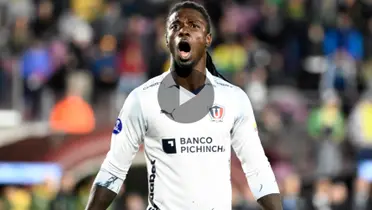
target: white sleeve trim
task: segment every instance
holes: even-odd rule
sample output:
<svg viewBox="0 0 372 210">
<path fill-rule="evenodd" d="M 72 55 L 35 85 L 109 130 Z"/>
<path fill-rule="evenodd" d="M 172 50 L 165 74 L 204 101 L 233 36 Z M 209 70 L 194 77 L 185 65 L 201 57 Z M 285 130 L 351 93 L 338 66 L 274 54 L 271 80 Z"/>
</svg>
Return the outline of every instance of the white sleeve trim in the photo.
<svg viewBox="0 0 372 210">
<path fill-rule="evenodd" d="M 112 191 L 117 194 L 119 193 L 124 181 L 106 170 L 102 169 L 101 169 L 97 175 L 94 181 L 94 185 L 98 185 L 99 186 L 104 187 Z"/>
<path fill-rule="evenodd" d="M 260 168 L 257 172 L 250 175 L 246 177 L 252 193 L 255 199 L 257 200 L 263 197 L 264 196 L 271 194 L 278 194 L 280 193 L 279 188 L 277 184 L 275 176 L 269 163 L 266 167 L 264 167 Z"/>
</svg>

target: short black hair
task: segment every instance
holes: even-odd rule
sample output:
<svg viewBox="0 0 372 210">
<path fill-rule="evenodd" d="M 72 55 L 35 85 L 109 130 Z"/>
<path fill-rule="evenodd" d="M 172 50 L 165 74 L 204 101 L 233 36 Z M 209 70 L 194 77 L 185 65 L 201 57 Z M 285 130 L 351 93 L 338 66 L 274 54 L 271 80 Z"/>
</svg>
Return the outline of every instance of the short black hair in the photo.
<svg viewBox="0 0 372 210">
<path fill-rule="evenodd" d="M 167 17 L 167 23 L 169 18 L 173 13 L 174 13 L 182 9 L 193 9 L 199 12 L 203 17 L 207 23 L 207 34 L 211 33 L 211 25 L 212 25 L 210 16 L 204 6 L 196 2 L 190 1 L 183 1 L 175 4 L 170 10 Z M 217 70 L 212 60 L 212 59 L 211 55 L 210 55 L 207 50 L 207 54 L 206 67 L 211 74 L 217 77 L 219 77 L 228 82 L 228 80 L 223 77 Z"/>
<path fill-rule="evenodd" d="M 207 32 L 210 33 L 211 31 L 211 19 L 207 11 L 201 4 L 191 1 L 183 1 L 178 3 L 177 3 L 170 9 L 167 20 L 172 14 L 182 9 L 193 9 L 199 12 L 203 17 L 207 23 Z"/>
</svg>

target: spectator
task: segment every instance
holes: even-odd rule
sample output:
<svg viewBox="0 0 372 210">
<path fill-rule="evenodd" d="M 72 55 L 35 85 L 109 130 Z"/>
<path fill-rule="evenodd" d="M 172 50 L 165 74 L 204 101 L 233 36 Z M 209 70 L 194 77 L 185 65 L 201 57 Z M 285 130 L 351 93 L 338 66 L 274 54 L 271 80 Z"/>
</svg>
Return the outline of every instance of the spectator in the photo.
<svg viewBox="0 0 372 210">
<path fill-rule="evenodd" d="M 305 206 L 304 201 L 300 196 L 301 185 L 301 181 L 297 174 L 290 174 L 292 175 L 287 176 L 284 181 L 284 188 L 281 192 L 283 193 L 283 210 L 292 210 L 303 209 Z"/>
<path fill-rule="evenodd" d="M 370 128 L 372 127 L 372 92 L 367 92 L 361 99 L 354 108 L 350 117 L 349 122 L 349 131 L 351 139 L 355 146 L 361 151 L 365 149 L 368 150 L 368 149 L 372 150 L 372 144 L 369 142 L 372 142 L 372 132 Z M 371 158 L 372 160 L 372 155 Z"/>
<path fill-rule="evenodd" d="M 311 24 L 310 25 L 308 29 L 307 38 L 308 43 L 305 45 L 306 51 L 305 49 L 306 53 L 305 54 L 309 56 L 318 56 L 323 54 L 322 51 L 323 51 L 322 46 L 324 39 L 324 29 L 322 25 L 316 22 L 315 22 Z"/>
<path fill-rule="evenodd" d="M 368 163 L 364 165 L 363 164 L 359 164 L 358 174 L 358 178 L 356 179 L 354 183 L 354 187 L 353 191 L 354 195 L 351 199 L 352 199 L 352 208 L 354 208 L 360 210 L 365 210 L 370 209 L 371 205 L 370 201 L 371 197 L 370 191 L 371 187 L 371 182 L 369 177 L 371 173 L 370 169 L 372 164 Z"/>
<path fill-rule="evenodd" d="M 52 129 L 59 132 L 63 132 L 71 134 L 84 134 L 89 133 L 93 131 L 95 127 L 95 118 L 94 113 L 91 107 L 84 99 L 89 94 L 91 86 L 90 78 L 83 73 L 79 72 L 71 75 L 68 81 L 68 91 L 66 96 L 60 101 L 56 104 L 51 113 L 50 118 L 50 124 Z"/>
<path fill-rule="evenodd" d="M 262 112 L 262 120 L 263 124 L 262 129 L 266 129 L 264 130 L 267 131 L 272 134 L 276 134 L 281 132 L 283 127 L 283 123 L 279 113 L 277 109 L 276 109 L 272 106 L 266 106 L 264 110 Z"/>
<path fill-rule="evenodd" d="M 343 114 L 340 109 L 339 98 L 332 90 L 328 92 L 324 93 L 323 98 L 324 104 L 319 108 L 315 108 L 311 113 L 308 120 L 308 127 L 310 135 L 318 141 L 317 148 L 318 148 L 317 153 L 316 159 L 317 163 L 317 175 L 319 176 L 332 177 L 338 174 L 342 168 L 342 157 L 339 144 L 343 141 L 345 135 Z"/>
<path fill-rule="evenodd" d="M 334 53 L 341 48 L 346 50 L 354 59 L 359 60 L 363 58 L 364 49 L 363 48 L 363 37 L 357 29 L 353 27 L 353 23 L 350 17 L 346 13 L 340 12 L 337 17 L 337 29 L 328 29 L 325 34 L 324 48 L 324 52 L 326 55 L 330 55 Z"/>
<path fill-rule="evenodd" d="M 53 3 L 49 0 L 42 0 L 38 5 L 37 11 L 37 15 L 35 19 L 32 23 L 32 27 L 34 35 L 37 37 L 41 39 L 47 39 L 51 37 L 56 36 L 55 35 L 57 31 L 56 19 L 53 15 L 54 7 Z"/>
<path fill-rule="evenodd" d="M 13 55 L 18 56 L 24 52 L 29 46 L 33 39 L 33 35 L 30 30 L 30 20 L 24 17 L 18 17 L 11 25 L 10 34 L 11 34 L 9 42 L 9 48 L 12 54 Z"/>
<path fill-rule="evenodd" d="M 351 204 L 349 198 L 348 191 L 346 185 L 343 183 L 334 183 L 331 187 L 330 198 L 332 205 L 331 203 L 331 208 L 337 210 L 350 210 L 351 208 Z"/>
<path fill-rule="evenodd" d="M 280 8 L 283 2 L 284 1 L 278 0 L 280 1 L 266 1 L 262 4 L 260 9 L 263 17 L 261 19 L 256 25 L 256 26 L 253 30 L 254 35 L 260 40 L 268 44 L 277 50 L 283 49 L 287 40 L 286 35 L 286 30 L 287 30 L 285 22 L 285 18 L 282 13 Z"/>
<path fill-rule="evenodd" d="M 71 37 L 69 49 L 70 49 L 69 56 L 70 54 L 69 63 L 69 67 L 74 70 L 84 71 L 88 71 L 90 66 L 90 62 L 92 53 L 92 48 L 91 43 L 93 40 L 93 32 L 91 26 L 84 22 L 82 22 L 75 26 L 77 27 L 72 32 Z"/>
<path fill-rule="evenodd" d="M 123 34 L 126 27 L 126 24 L 124 19 L 122 18 L 119 3 L 114 1 L 110 1 L 112 2 L 109 2 L 105 5 L 104 12 L 102 17 L 95 20 L 92 24 L 95 32 L 95 37 L 98 38 L 108 34 L 112 35 L 116 38 L 121 37 Z"/>
<path fill-rule="evenodd" d="M 7 1 L 7 10 L 6 10 L 8 23 L 13 21 L 19 18 L 30 20 L 33 15 L 35 11 L 35 7 L 33 3 L 31 1 L 25 0 L 9 0 L 11 1 Z"/>
<path fill-rule="evenodd" d="M 327 62 L 326 71 L 323 73 L 320 86 L 320 89 L 322 92 L 328 89 L 334 89 L 342 93 L 349 93 L 356 90 L 356 78 L 357 68 L 356 61 L 349 55 L 347 51 L 343 50 L 337 50 L 332 56 L 327 58 Z"/>
<path fill-rule="evenodd" d="M 286 8 L 288 16 L 293 20 L 297 21 L 301 21 L 305 20 L 308 11 L 307 10 L 307 5 L 304 0 L 288 0 L 290 1 L 286 2 Z"/>
<path fill-rule="evenodd" d="M 223 16 L 220 23 L 221 37 L 223 42 L 214 48 L 213 52 L 213 56 L 216 67 L 221 71 L 221 73 L 227 76 L 227 78 L 232 78 L 234 74 L 243 71 L 247 64 L 247 55 L 245 50 L 242 46 L 238 44 L 238 40 L 237 27 L 229 22 L 228 16 Z"/>
<path fill-rule="evenodd" d="M 367 88 L 371 88 L 372 86 L 372 18 L 369 18 L 367 24 L 366 31 L 367 31 L 364 35 L 364 40 L 365 58 L 364 56 L 365 61 L 366 62 L 362 63 L 361 74 L 361 78 L 363 83 Z"/>
<path fill-rule="evenodd" d="M 318 139 L 324 137 L 324 135 L 328 135 L 333 141 L 342 141 L 345 135 L 344 124 L 344 118 L 343 114 L 341 110 L 341 102 L 339 98 L 333 90 L 328 90 L 323 94 L 322 98 L 323 104 L 319 107 L 313 109 L 308 119 L 308 132 L 313 138 Z"/>
<path fill-rule="evenodd" d="M 24 83 L 26 102 L 32 108 L 28 110 L 31 118 L 38 118 L 41 116 L 37 116 L 41 107 L 41 100 L 43 88 L 44 88 L 52 73 L 52 67 L 51 58 L 47 48 L 44 43 L 39 40 L 35 40 L 31 48 L 26 51 L 23 56 L 21 62 L 21 70 Z"/>
<path fill-rule="evenodd" d="M 154 21 L 154 38 L 150 39 L 149 41 L 149 45 L 153 47 L 149 56 L 149 63 L 151 63 L 151 68 L 147 69 L 149 70 L 148 74 L 149 78 L 155 77 L 168 70 L 170 66 L 169 63 L 169 57 L 168 50 L 166 45 L 166 41 L 164 37 L 165 31 L 165 25 L 164 18 L 165 17 L 161 16 Z"/>
<path fill-rule="evenodd" d="M 117 66 L 116 65 L 117 60 L 116 53 L 116 49 L 117 41 L 115 37 L 111 35 L 104 35 L 100 41 L 99 46 L 95 53 L 91 68 L 92 70 L 95 81 L 95 86 L 100 88 L 96 90 L 109 89 L 113 89 L 116 85 L 118 78 Z"/>
<path fill-rule="evenodd" d="M 144 53 L 145 47 L 142 40 L 144 33 L 146 22 L 143 17 L 138 16 L 134 16 L 129 19 L 127 35 L 126 33 L 126 38 L 123 42 L 123 46 L 119 52 L 119 60 L 118 65 L 120 76 L 120 81 L 119 88 L 120 92 L 128 93 L 146 80 L 146 75 L 147 67 L 144 58 Z"/>
<path fill-rule="evenodd" d="M 364 58 L 367 59 L 371 59 L 372 57 L 372 36 L 371 38 L 372 32 L 372 18 L 369 18 L 367 22 L 366 29 L 366 33 L 364 33 L 364 39 L 363 37 L 364 43 L 364 47 L 365 51 Z"/>
<path fill-rule="evenodd" d="M 146 208 L 143 198 L 139 195 L 141 194 L 133 193 L 131 193 L 127 195 L 126 200 L 126 210 L 145 210 Z"/>
<path fill-rule="evenodd" d="M 79 17 L 89 22 L 92 21 L 94 21 L 103 11 L 103 5 L 104 5 L 102 0 L 93 0 L 89 1 L 81 0 L 71 0 L 70 2 L 73 12 Z"/>
<path fill-rule="evenodd" d="M 372 143 L 371 145 L 372 135 L 371 131 L 372 123 L 372 94 L 368 91 L 365 96 L 361 99 L 354 109 L 351 115 L 349 122 L 349 131 L 352 142 L 355 147 L 357 151 L 357 180 L 356 178 L 355 183 L 354 192 L 355 190 L 354 206 L 358 208 L 365 209 L 367 205 L 368 199 L 368 195 L 372 181 Z"/>
<path fill-rule="evenodd" d="M 61 182 L 61 186 L 59 191 L 54 199 L 54 200 L 51 201 L 50 206 L 50 210 L 67 210 L 76 209 L 76 198 L 74 194 L 73 193 L 73 189 L 75 184 L 74 177 L 70 174 L 65 174 L 62 178 Z"/>
<path fill-rule="evenodd" d="M 314 193 L 310 198 L 310 203 L 308 203 L 309 208 L 312 209 L 316 210 L 318 209 L 331 210 L 330 204 L 331 202 L 329 195 L 329 194 L 331 187 L 331 181 L 327 179 L 319 178 L 315 183 L 315 188 Z"/>
<path fill-rule="evenodd" d="M 64 95 L 67 88 L 66 87 L 66 81 L 68 70 L 68 56 L 67 52 L 68 52 L 67 46 L 65 42 L 57 38 L 50 41 L 49 50 L 52 62 L 52 69 L 53 73 L 47 85 L 53 92 L 55 97 L 55 101 L 57 101 L 61 99 Z"/>
</svg>

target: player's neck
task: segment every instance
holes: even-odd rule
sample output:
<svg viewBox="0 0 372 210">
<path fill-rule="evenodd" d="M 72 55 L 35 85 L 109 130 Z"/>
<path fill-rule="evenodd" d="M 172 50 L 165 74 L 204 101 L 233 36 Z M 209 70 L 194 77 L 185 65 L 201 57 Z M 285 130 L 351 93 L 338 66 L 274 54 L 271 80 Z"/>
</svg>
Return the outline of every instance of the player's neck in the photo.
<svg viewBox="0 0 372 210">
<path fill-rule="evenodd" d="M 180 67 L 173 63 L 171 68 L 173 77 L 176 83 L 186 89 L 190 91 L 193 91 L 198 89 L 204 85 L 205 83 L 206 78 L 206 67 L 205 63 L 199 62 L 198 64 L 193 67 L 190 67 L 193 69 L 191 70 L 182 69 L 182 67 Z M 190 71 L 189 75 L 184 75 L 180 76 L 180 75 L 176 73 L 182 71 Z M 204 78 L 200 75 L 205 75 Z"/>
</svg>

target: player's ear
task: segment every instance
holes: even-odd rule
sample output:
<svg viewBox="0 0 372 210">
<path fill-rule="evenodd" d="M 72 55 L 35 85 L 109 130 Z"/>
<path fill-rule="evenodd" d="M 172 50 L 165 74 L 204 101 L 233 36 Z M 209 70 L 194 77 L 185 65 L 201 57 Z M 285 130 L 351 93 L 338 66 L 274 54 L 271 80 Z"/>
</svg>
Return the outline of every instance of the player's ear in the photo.
<svg viewBox="0 0 372 210">
<path fill-rule="evenodd" d="M 210 32 L 208 35 L 207 33 L 206 40 L 206 47 L 210 47 L 212 42 L 212 36 Z"/>
</svg>

